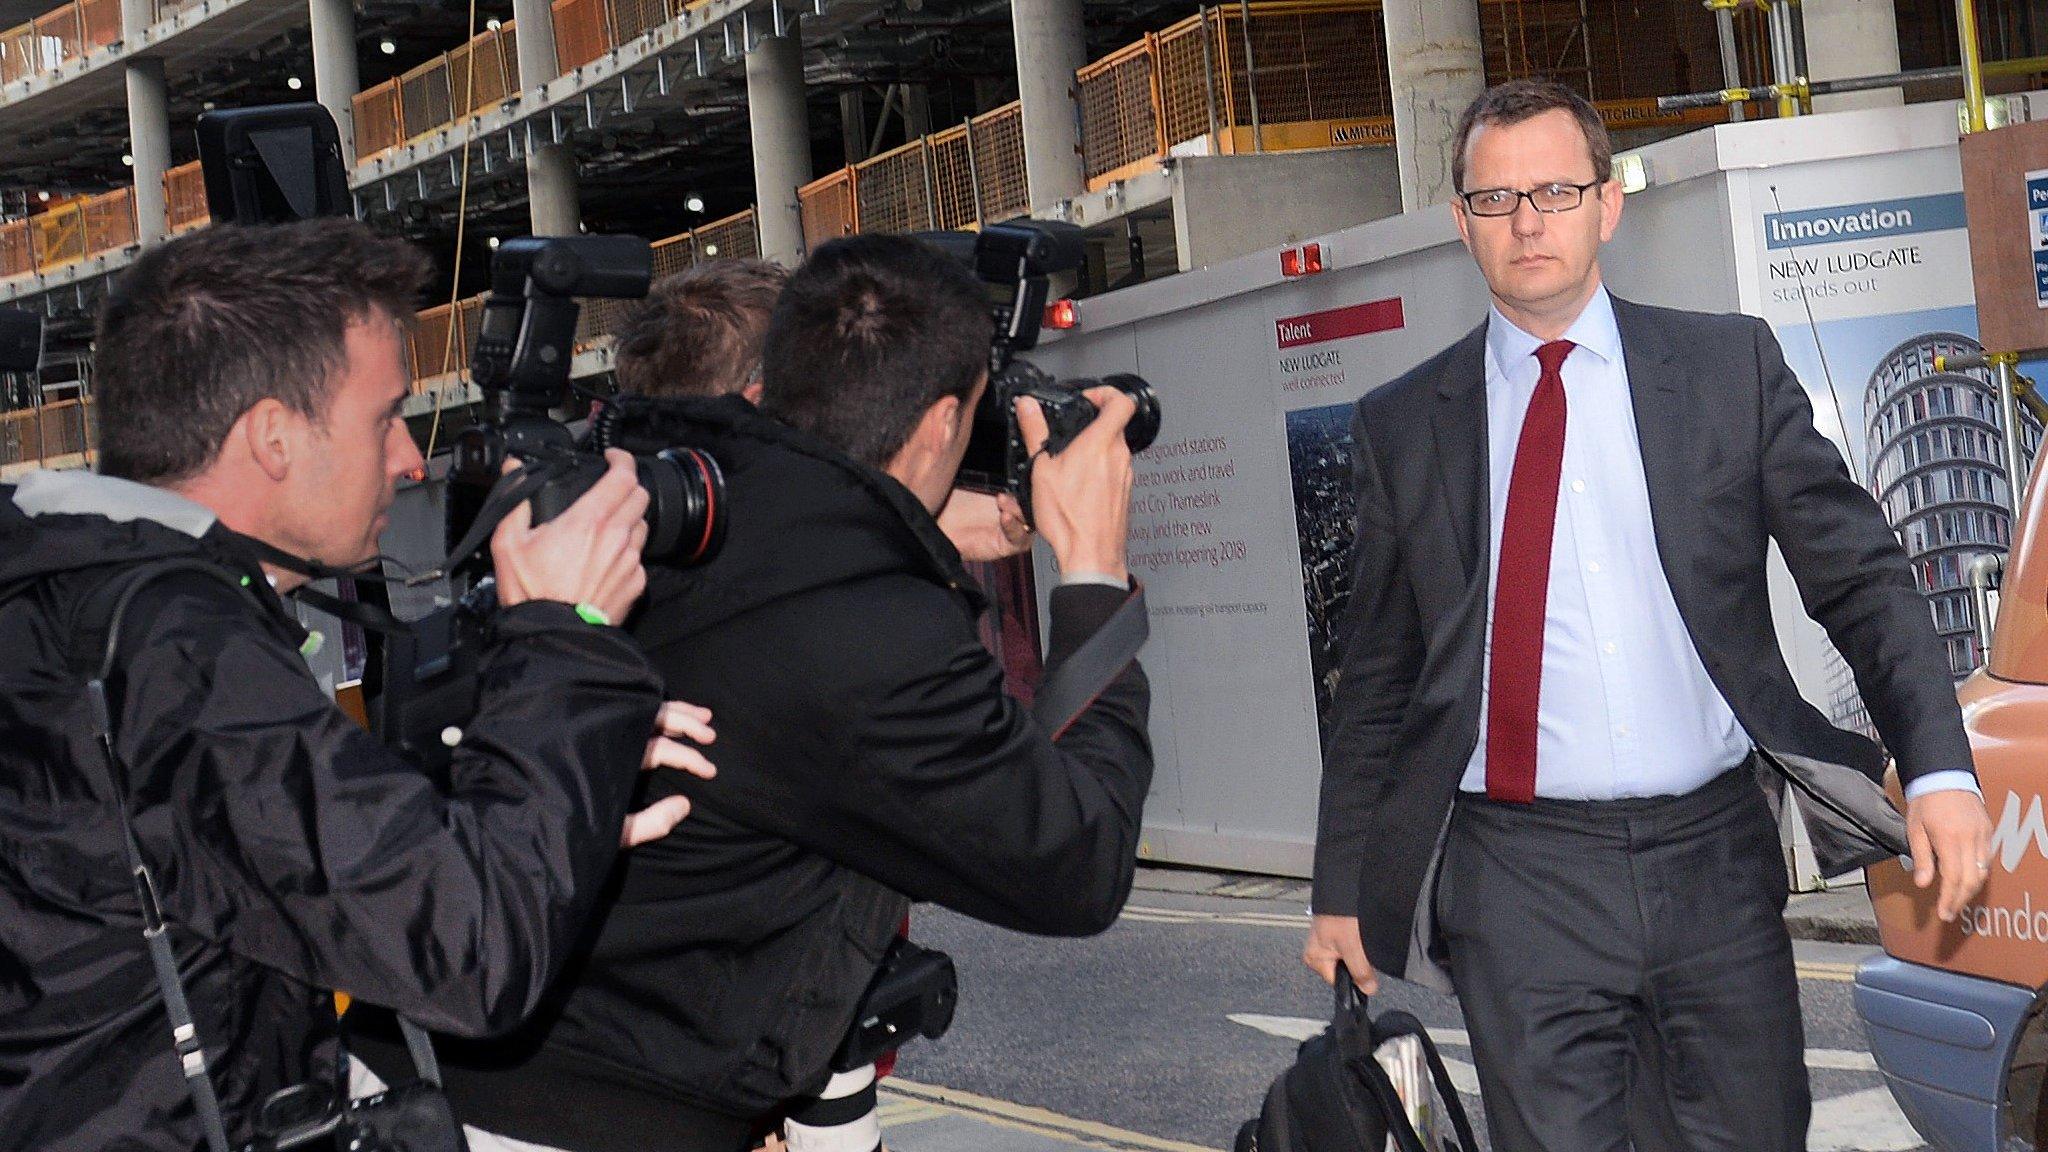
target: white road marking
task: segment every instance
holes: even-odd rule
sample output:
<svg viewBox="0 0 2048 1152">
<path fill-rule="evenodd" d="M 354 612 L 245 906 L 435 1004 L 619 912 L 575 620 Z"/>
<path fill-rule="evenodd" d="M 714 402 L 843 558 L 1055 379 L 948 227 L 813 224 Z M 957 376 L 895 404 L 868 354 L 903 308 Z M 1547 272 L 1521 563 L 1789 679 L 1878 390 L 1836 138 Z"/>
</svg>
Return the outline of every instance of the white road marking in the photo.
<svg viewBox="0 0 2048 1152">
<path fill-rule="evenodd" d="M 1923 1142 L 1899 1109 L 1886 1088 L 1878 1087 L 1815 1102 L 1809 1131 L 1808 1152 L 1901 1152 L 1922 1147 Z"/>
</svg>

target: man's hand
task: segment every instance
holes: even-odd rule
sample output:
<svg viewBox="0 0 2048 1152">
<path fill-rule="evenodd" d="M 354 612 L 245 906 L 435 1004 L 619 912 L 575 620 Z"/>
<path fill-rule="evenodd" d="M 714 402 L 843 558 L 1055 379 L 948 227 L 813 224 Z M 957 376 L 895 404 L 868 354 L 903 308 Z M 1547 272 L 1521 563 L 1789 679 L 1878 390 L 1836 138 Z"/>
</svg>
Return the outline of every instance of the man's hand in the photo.
<svg viewBox="0 0 2048 1152">
<path fill-rule="evenodd" d="M 1953 922 L 1967 902 L 1976 896 L 1989 876 L 1991 823 L 1981 798 L 1967 790 L 1945 789 L 1926 793 L 1908 802 L 1907 827 L 1909 848 L 1914 865 L 1914 883 L 1922 889 L 1929 887 L 1939 874 L 1941 885 L 1936 912 L 1942 922 Z"/>
<path fill-rule="evenodd" d="M 1319 914 L 1313 916 L 1311 929 L 1303 953 L 1303 962 L 1326 982 L 1335 985 L 1337 965 L 1341 962 L 1350 973 L 1360 993 L 1368 996 L 1377 993 L 1379 986 L 1377 976 L 1364 951 L 1359 918 Z"/>
<path fill-rule="evenodd" d="M 662 768 L 681 769 L 704 779 L 714 778 L 716 771 L 712 763 L 695 748 L 681 742 L 684 738 L 699 745 L 715 741 L 715 732 L 709 724 L 710 710 L 679 701 L 665 703 L 657 717 L 657 733 L 648 740 L 642 766 L 643 770 Z M 687 797 L 670 795 L 628 816 L 621 837 L 621 848 L 629 848 L 666 836 L 691 811 Z"/>
<path fill-rule="evenodd" d="M 615 448 L 606 452 L 609 467 L 602 478 L 559 516 L 537 527 L 532 526 L 530 504 L 522 501 L 493 532 L 491 547 L 500 605 L 509 606 L 530 600 L 592 605 L 614 622 L 623 621 L 645 586 L 646 576 L 641 560 L 648 495 L 639 484 L 631 455 Z"/>
<path fill-rule="evenodd" d="M 1030 485 L 1035 520 L 1063 572 L 1094 572 L 1128 580 L 1126 550 L 1133 469 L 1123 430 L 1135 412 L 1135 401 L 1114 386 L 1098 386 L 1085 392 L 1100 414 L 1057 455 L 1043 452 L 1049 429 L 1037 400 L 1025 396 L 1017 401 L 1018 424 L 1033 458 Z"/>
<path fill-rule="evenodd" d="M 938 517 L 939 527 L 967 562 L 991 562 L 1029 552 L 1033 536 L 1016 499 L 1007 493 L 995 495 L 955 488 Z"/>
</svg>

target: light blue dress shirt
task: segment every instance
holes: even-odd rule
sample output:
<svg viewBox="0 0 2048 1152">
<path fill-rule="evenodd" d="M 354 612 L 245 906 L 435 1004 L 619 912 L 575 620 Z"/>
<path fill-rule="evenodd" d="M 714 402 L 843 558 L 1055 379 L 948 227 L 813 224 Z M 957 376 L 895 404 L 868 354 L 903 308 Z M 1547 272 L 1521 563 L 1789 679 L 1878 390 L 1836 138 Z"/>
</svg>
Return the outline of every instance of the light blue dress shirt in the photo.
<svg viewBox="0 0 2048 1152">
<path fill-rule="evenodd" d="M 1602 286 L 1563 337 L 1576 345 L 1561 368 L 1567 399 L 1566 435 L 1550 564 L 1538 715 L 1536 795 L 1552 799 L 1601 800 L 1689 793 L 1744 760 L 1753 744 L 1707 672 L 1678 610 L 1658 556 L 1621 341 L 1608 292 Z M 1534 353 L 1543 341 L 1518 328 L 1496 309 L 1489 315 L 1485 361 L 1491 520 L 1489 554 L 1496 558 L 1492 589 L 1525 576 L 1526 559 L 1498 556 L 1520 428 L 1541 372 Z M 1483 679 L 1480 736 L 1460 786 L 1467 792 L 1485 791 L 1486 715 Z M 1936 772 L 1913 782 L 1909 797 L 1944 787 L 1975 789 L 1968 772 Z M 1492 603 L 1488 603 L 1486 675 L 1491 673 Z"/>
</svg>

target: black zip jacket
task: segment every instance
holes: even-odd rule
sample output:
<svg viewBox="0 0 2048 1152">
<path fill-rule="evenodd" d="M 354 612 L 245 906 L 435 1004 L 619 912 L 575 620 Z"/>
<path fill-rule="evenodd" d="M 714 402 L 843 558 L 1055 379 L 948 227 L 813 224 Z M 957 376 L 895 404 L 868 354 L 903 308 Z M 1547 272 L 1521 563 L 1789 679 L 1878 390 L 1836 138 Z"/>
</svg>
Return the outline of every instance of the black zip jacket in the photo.
<svg viewBox="0 0 2048 1152">
<path fill-rule="evenodd" d="M 658 679 L 621 631 L 588 626 L 564 605 L 533 603 L 500 612 L 484 661 L 481 707 L 455 757 L 449 791 L 385 750 L 325 698 L 297 651 L 304 635 L 250 560 L 199 506 L 158 490 L 83 473 L 39 473 L 0 491 L 0 1082 L 0 1150 L 194 1149 L 203 1141 L 144 944 L 106 766 L 91 736 L 74 636 L 91 592 L 136 563 L 199 556 L 246 575 L 251 597 L 200 573 L 165 577 L 131 606 L 111 689 L 133 823 L 158 891 L 234 1142 L 248 1140 L 253 1107 L 276 1088 L 335 1073 L 333 988 L 394 1007 L 435 1028 L 469 1035 L 507 1028 L 526 1016 L 556 973 L 611 864 L 660 695 Z"/>
<path fill-rule="evenodd" d="M 1146 725 L 1148 686 L 1135 662 L 1056 740 L 1003 691 L 1001 668 L 976 635 L 982 598 L 932 517 L 900 483 L 733 399 L 675 403 L 676 421 L 639 447 L 685 442 L 711 447 L 729 477 L 731 531 L 721 556 L 701 569 L 650 571 L 650 592 L 630 626 L 677 696 L 713 709 L 715 780 L 651 779 L 649 792 L 691 795 L 695 811 L 669 838 L 627 853 L 617 893 L 590 945 L 531 1026 L 512 1039 L 444 1051 L 459 1114 L 487 1130 L 568 1149 L 707 1147 L 674 1120 L 678 1107 L 748 1119 L 817 1089 L 910 900 L 930 901 L 1017 931 L 1054 935 L 1094 934 L 1113 924 L 1129 892 L 1152 763 Z M 1048 669 L 1055 669 L 1132 593 L 1117 588 L 1073 585 L 1052 593 Z"/>
</svg>

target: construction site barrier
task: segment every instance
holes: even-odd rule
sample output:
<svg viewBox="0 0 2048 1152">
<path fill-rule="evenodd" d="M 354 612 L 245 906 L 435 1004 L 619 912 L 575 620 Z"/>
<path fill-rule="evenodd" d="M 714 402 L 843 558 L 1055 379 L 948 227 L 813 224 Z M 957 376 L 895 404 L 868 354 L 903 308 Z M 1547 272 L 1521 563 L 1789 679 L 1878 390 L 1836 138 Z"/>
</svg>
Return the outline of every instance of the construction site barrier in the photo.
<svg viewBox="0 0 2048 1152">
<path fill-rule="evenodd" d="M 96 446 L 96 429 L 90 400 L 68 399 L 30 408 L 0 413 L 0 466 L 66 462 L 84 463 L 87 454 Z"/>
<path fill-rule="evenodd" d="M 136 239 L 132 189 L 126 188 L 69 201 L 0 229 L 0 275 L 14 276 L 34 272 L 48 272 L 93 256 L 135 245 Z M 22 268 L 24 237 L 26 241 L 26 268 Z"/>
<path fill-rule="evenodd" d="M 448 53 L 430 59 L 402 75 L 362 91 L 352 98 L 357 163 L 500 105 L 520 91 L 515 22 L 509 22 L 485 32 Z"/>
<path fill-rule="evenodd" d="M 210 223 L 210 211 L 207 203 L 203 172 L 198 160 L 168 169 L 163 179 L 166 210 L 166 230 L 173 235 Z"/>
<path fill-rule="evenodd" d="M 0 34 L 0 85 L 56 70 L 68 62 L 120 41 L 121 35 L 120 0 L 75 0 Z"/>
</svg>

